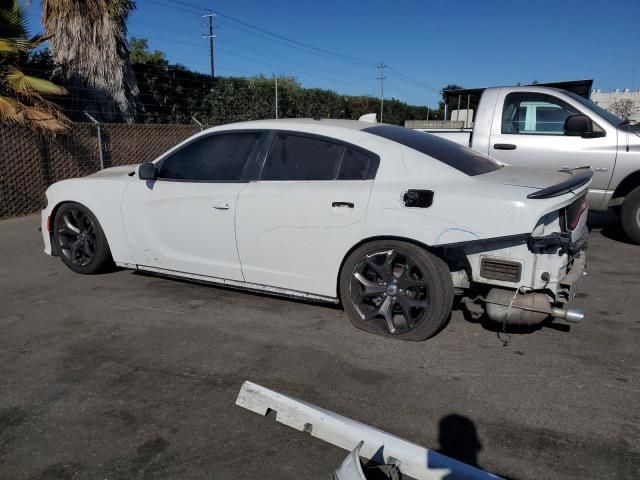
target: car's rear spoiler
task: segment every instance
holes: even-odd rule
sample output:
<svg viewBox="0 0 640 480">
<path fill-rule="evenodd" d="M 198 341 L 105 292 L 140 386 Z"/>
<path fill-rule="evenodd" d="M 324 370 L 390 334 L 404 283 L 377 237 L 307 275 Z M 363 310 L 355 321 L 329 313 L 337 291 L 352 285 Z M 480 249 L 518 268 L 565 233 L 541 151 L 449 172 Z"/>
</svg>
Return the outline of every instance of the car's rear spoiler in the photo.
<svg viewBox="0 0 640 480">
<path fill-rule="evenodd" d="M 556 197 L 567 193 L 584 185 L 590 181 L 594 173 L 591 169 L 590 170 L 571 175 L 569 178 L 559 183 L 532 193 L 526 197 L 530 199 L 543 199 Z"/>
</svg>

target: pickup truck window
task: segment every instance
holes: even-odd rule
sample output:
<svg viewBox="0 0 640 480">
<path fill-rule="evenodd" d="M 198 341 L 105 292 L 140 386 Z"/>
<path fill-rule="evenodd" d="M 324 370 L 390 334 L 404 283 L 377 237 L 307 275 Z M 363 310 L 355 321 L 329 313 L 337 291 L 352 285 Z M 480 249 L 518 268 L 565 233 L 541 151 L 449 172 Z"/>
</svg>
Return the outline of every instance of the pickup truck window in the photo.
<svg viewBox="0 0 640 480">
<path fill-rule="evenodd" d="M 568 116 L 579 114 L 580 112 L 558 98 L 545 94 L 529 92 L 515 92 L 507 95 L 505 99 L 502 116 L 502 126 L 501 130 L 503 134 L 531 134 L 554 135 L 564 135 L 564 123 Z"/>
<path fill-rule="evenodd" d="M 363 129 L 362 131 L 388 139 L 418 151 L 433 158 L 470 176 L 479 175 L 501 169 L 502 165 L 490 157 L 458 144 L 427 133 L 419 132 L 408 128 L 391 125 L 381 125 Z"/>
<path fill-rule="evenodd" d="M 585 107 L 593 111 L 615 126 L 619 126 L 624 123 L 623 119 L 610 112 L 599 106 L 593 102 L 582 97 L 572 92 L 565 91 L 564 93 L 570 96 Z"/>
</svg>

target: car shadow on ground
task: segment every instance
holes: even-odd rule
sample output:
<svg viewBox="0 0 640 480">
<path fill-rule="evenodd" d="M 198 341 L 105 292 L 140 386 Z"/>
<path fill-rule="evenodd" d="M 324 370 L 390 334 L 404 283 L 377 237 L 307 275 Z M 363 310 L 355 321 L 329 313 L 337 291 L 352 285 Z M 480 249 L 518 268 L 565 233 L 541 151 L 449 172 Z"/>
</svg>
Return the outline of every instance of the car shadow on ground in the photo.
<svg viewBox="0 0 640 480">
<path fill-rule="evenodd" d="M 245 295 L 250 295 L 256 297 L 276 299 L 301 304 L 320 306 L 336 310 L 343 310 L 342 305 L 338 303 L 324 302 L 320 300 L 300 298 L 269 292 L 262 292 L 248 289 L 241 287 L 237 287 L 219 284 L 214 284 L 209 282 L 169 275 L 165 275 L 158 273 L 141 270 L 132 270 L 131 273 L 133 275 L 165 280 L 198 286 L 207 288 L 232 292 Z"/>
<path fill-rule="evenodd" d="M 610 209 L 604 212 L 589 212 L 588 219 L 588 223 L 589 231 L 595 230 L 600 232 L 604 237 L 614 241 L 631 245 L 635 245 L 626 235 L 622 229 L 619 215 L 615 209 Z"/>
</svg>

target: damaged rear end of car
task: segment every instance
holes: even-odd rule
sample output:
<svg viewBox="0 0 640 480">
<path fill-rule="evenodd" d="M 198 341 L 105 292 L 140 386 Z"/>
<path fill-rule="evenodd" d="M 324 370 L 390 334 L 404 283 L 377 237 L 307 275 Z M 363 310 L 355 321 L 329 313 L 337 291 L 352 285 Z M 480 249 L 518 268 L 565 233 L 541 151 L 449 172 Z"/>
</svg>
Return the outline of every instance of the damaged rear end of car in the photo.
<svg viewBox="0 0 640 480">
<path fill-rule="evenodd" d="M 550 318 L 556 318 L 572 323 L 580 322 L 585 316 L 582 310 L 569 308 L 568 304 L 575 297 L 581 279 L 586 273 L 587 222 L 588 208 L 586 196 L 592 173 L 588 171 L 577 174 L 560 173 L 566 177 L 559 182 L 540 188 L 532 188 L 525 201 L 535 210 L 537 201 L 543 210 L 551 210 L 541 216 L 530 233 L 476 242 L 461 247 L 469 269 L 462 275 L 458 275 L 458 287 L 464 289 L 465 294 L 462 303 L 474 317 L 485 314 L 493 321 L 505 324 L 528 325 L 537 325 Z"/>
</svg>

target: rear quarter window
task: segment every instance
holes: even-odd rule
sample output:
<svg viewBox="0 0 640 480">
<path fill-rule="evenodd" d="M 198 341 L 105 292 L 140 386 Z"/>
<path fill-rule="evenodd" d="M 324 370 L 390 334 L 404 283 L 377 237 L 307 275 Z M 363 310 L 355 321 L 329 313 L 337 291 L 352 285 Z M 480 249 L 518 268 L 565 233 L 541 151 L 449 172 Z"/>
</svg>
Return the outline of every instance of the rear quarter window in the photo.
<svg viewBox="0 0 640 480">
<path fill-rule="evenodd" d="M 363 129 L 364 132 L 379 136 L 398 143 L 431 157 L 469 176 L 475 176 L 491 172 L 499 169 L 503 166 L 493 159 L 472 149 L 427 133 L 419 132 L 404 127 L 389 125 L 382 125 Z"/>
</svg>

